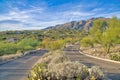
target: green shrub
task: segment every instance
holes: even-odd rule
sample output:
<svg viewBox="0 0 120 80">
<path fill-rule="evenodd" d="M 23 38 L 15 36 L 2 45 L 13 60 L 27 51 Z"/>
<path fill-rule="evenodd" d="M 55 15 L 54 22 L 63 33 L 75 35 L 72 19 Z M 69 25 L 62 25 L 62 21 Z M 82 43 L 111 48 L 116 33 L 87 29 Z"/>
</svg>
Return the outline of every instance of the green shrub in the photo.
<svg viewBox="0 0 120 80">
<path fill-rule="evenodd" d="M 42 45 L 45 49 L 46 48 L 50 50 L 54 50 L 61 49 L 64 45 L 64 40 L 59 39 L 61 40 L 56 40 L 44 39 L 42 43 Z"/>
<path fill-rule="evenodd" d="M 16 44 L 14 43 L 2 42 L 0 42 L 0 56 L 4 55 L 5 54 L 12 54 L 16 53 L 17 49 Z"/>
<path fill-rule="evenodd" d="M 111 55 L 109 56 L 111 60 L 120 61 L 120 53 L 111 53 L 113 54 L 109 54 Z"/>
<path fill-rule="evenodd" d="M 41 64 L 36 65 L 30 73 L 32 73 L 28 76 L 28 80 L 39 80 L 37 79 L 44 80 L 45 79 L 44 74 L 45 76 L 46 69 L 46 65 L 41 63 Z"/>
<path fill-rule="evenodd" d="M 90 37 L 86 37 L 84 38 L 79 42 L 81 42 L 81 46 L 86 47 L 90 47 L 88 46 L 93 47 L 94 47 L 94 45 L 92 39 Z"/>
<path fill-rule="evenodd" d="M 26 50 L 24 51 L 28 50 L 31 50 L 36 48 L 39 43 L 37 40 L 31 39 L 25 39 L 21 40 L 21 41 L 17 43 L 17 46 L 19 50 Z"/>
<path fill-rule="evenodd" d="M 36 40 L 32 39 L 24 39 L 22 40 L 17 43 L 8 42 L 2 41 L 0 43 L 0 56 L 4 55 L 4 54 L 8 55 L 6 54 L 15 54 L 18 50 L 20 52 L 22 50 L 27 51 L 28 50 L 32 50 L 36 48 L 36 47 L 41 43 Z"/>
<path fill-rule="evenodd" d="M 36 49 L 34 47 L 30 46 L 24 46 L 24 49 L 22 50 L 27 50 L 25 51 L 30 50 Z"/>
</svg>

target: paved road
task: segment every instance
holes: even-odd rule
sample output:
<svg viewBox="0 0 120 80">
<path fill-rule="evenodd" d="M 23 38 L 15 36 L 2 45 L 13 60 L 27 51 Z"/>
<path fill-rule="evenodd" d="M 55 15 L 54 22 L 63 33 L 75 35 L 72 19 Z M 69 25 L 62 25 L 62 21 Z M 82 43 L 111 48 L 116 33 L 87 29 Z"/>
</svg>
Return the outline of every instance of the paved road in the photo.
<svg viewBox="0 0 120 80">
<path fill-rule="evenodd" d="M 120 80 L 120 64 L 106 61 L 101 60 L 89 57 L 86 56 L 79 53 L 79 45 L 72 45 L 74 46 L 70 46 L 64 49 L 64 50 L 66 54 L 70 59 L 72 61 L 78 61 L 88 66 L 89 67 L 93 66 L 94 65 L 100 66 L 100 67 L 104 72 L 109 79 L 114 80 Z"/>
<path fill-rule="evenodd" d="M 29 72 L 32 68 L 34 64 L 35 66 L 35 64 L 39 59 L 41 56 L 42 55 L 48 51 L 45 50 L 39 50 L 35 52 L 28 55 L 22 57 L 15 60 L 13 60 L 7 63 L 0 65 L 0 80 L 25 80 L 28 75 Z"/>
</svg>

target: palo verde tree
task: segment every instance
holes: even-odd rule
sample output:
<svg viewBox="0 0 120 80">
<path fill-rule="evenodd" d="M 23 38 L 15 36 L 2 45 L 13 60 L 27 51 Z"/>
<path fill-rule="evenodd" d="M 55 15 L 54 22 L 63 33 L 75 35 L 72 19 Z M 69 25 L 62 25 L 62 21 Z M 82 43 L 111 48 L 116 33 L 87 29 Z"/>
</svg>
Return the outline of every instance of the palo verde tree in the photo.
<svg viewBox="0 0 120 80">
<path fill-rule="evenodd" d="M 114 17 L 108 21 L 108 25 L 105 31 L 102 36 L 102 45 L 106 52 L 107 53 L 111 52 L 110 51 L 110 49 L 111 47 L 117 45 L 115 44 L 119 44 L 120 36 L 120 20 L 115 17 Z"/>
<path fill-rule="evenodd" d="M 86 36 L 84 40 L 84 37 L 82 41 L 83 43 L 87 43 L 88 44 L 89 43 L 93 45 L 96 43 L 101 45 L 104 49 L 106 53 L 109 53 L 112 46 L 113 46 L 113 47 L 117 45 L 115 44 L 120 44 L 120 20 L 118 19 L 116 18 L 118 17 L 113 17 L 113 18 L 108 20 L 102 19 L 98 19 L 93 22 L 93 26 L 90 31 L 90 33 L 87 37 Z"/>
<path fill-rule="evenodd" d="M 105 31 L 106 25 L 106 21 L 103 19 L 96 19 L 95 21 L 94 19 L 93 25 L 90 30 L 88 36 L 84 37 L 81 41 L 81 45 L 84 46 L 89 46 L 94 47 L 94 43 L 96 43 L 100 44 L 101 42 L 101 37 L 104 31 Z"/>
<path fill-rule="evenodd" d="M 106 26 L 106 22 L 105 19 L 98 19 L 94 21 L 93 24 L 93 25 L 90 31 L 90 35 L 93 39 L 95 43 L 101 43 L 101 38 L 102 34 L 105 30 Z"/>
</svg>

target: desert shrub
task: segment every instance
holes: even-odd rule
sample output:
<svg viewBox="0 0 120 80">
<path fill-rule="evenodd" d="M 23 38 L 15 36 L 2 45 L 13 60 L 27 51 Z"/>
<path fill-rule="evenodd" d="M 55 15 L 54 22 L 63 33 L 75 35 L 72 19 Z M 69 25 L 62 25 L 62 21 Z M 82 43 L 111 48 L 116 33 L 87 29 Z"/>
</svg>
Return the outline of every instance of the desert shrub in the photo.
<svg viewBox="0 0 120 80">
<path fill-rule="evenodd" d="M 50 50 L 54 50 L 61 49 L 64 45 L 64 40 L 59 39 L 61 40 L 55 40 L 45 39 L 42 41 L 42 45 L 45 49 L 46 48 Z"/>
<path fill-rule="evenodd" d="M 82 72 L 88 73 L 88 70 L 84 68 L 86 67 L 78 62 L 64 61 L 66 62 L 60 63 L 56 63 L 58 64 L 53 63 L 49 64 L 48 67 L 48 71 L 46 76 L 48 77 L 48 76 L 55 80 L 55 79 L 58 80 L 63 80 L 70 79 L 68 80 L 73 79 L 74 79 L 78 77 L 83 78 L 83 77 L 81 76 L 85 74 Z M 89 74 L 85 75 L 88 76 L 88 75 Z M 55 77 L 52 77 L 53 76 Z"/>
<path fill-rule="evenodd" d="M 94 80 L 92 79 L 98 80 L 102 80 L 104 79 L 104 75 L 102 71 L 98 68 L 100 67 L 93 67 L 89 69 L 88 67 L 78 62 L 72 62 L 62 53 L 58 51 L 54 52 L 51 53 L 50 51 L 49 53 L 44 55 L 41 59 L 39 64 L 36 65 L 30 73 L 28 77 L 28 80 Z"/>
<path fill-rule="evenodd" d="M 40 79 L 41 80 L 45 80 L 46 76 L 45 78 L 46 66 L 46 65 L 41 63 L 41 64 L 36 65 L 30 73 L 28 77 L 28 80 L 36 80 Z"/>
<path fill-rule="evenodd" d="M 36 40 L 32 39 L 24 39 L 22 40 L 17 43 L 8 42 L 2 41 L 0 43 L 0 56 L 10 54 L 15 54 L 16 52 L 20 52 L 22 50 L 27 51 L 28 50 L 32 50 L 36 48 L 38 44 L 39 45 L 41 43 Z"/>
<path fill-rule="evenodd" d="M 36 49 L 34 47 L 30 46 L 24 46 L 23 50 L 27 50 L 25 51 L 30 50 Z"/>
<path fill-rule="evenodd" d="M 70 43 L 74 40 L 71 38 L 65 38 L 65 42 L 68 43 Z"/>
<path fill-rule="evenodd" d="M 90 47 L 88 46 L 93 47 L 94 47 L 94 45 L 92 39 L 90 37 L 86 37 L 84 38 L 79 42 L 81 42 L 81 46 L 86 47 Z"/>
<path fill-rule="evenodd" d="M 104 75 L 104 74 L 101 69 L 97 66 L 92 66 L 92 67 L 89 72 L 90 72 L 90 79 L 95 80 L 93 79 L 97 80 L 101 80 L 102 79 L 103 80 L 105 76 Z"/>
<path fill-rule="evenodd" d="M 17 49 L 16 44 L 14 43 L 2 42 L 0 42 L 0 56 L 9 54 L 13 54 L 16 53 Z"/>
<path fill-rule="evenodd" d="M 53 50 L 61 49 L 63 47 L 64 43 L 64 41 L 62 40 L 57 40 L 55 41 L 51 41 L 53 42 L 49 43 L 50 49 Z"/>
<path fill-rule="evenodd" d="M 111 53 L 109 56 L 111 60 L 120 61 L 120 53 Z"/>
<path fill-rule="evenodd" d="M 21 40 L 21 41 L 17 43 L 18 50 L 26 50 L 24 51 L 28 50 L 31 50 L 36 48 L 36 46 L 40 43 L 36 40 L 32 39 L 25 39 Z"/>
<path fill-rule="evenodd" d="M 44 66 L 40 66 L 43 64 L 39 64 L 39 65 L 34 67 L 34 68 L 31 72 L 28 78 L 29 78 L 29 80 L 33 78 L 33 80 L 41 79 L 42 80 L 46 80 L 44 79 L 49 80 L 63 80 L 70 79 L 68 80 L 74 79 L 79 77 L 81 79 L 85 79 L 89 74 L 89 73 L 86 67 L 78 62 L 72 63 L 74 62 L 67 61 L 65 62 L 56 64 L 52 63 L 47 66 L 44 64 Z"/>
</svg>

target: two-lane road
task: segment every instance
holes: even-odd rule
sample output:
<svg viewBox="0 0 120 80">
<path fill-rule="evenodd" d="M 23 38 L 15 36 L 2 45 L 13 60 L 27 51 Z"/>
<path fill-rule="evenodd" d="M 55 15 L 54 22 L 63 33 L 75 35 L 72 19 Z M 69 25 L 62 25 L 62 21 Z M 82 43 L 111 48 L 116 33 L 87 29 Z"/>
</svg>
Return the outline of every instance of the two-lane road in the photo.
<svg viewBox="0 0 120 80">
<path fill-rule="evenodd" d="M 79 52 L 79 46 L 77 45 L 72 45 L 74 46 L 70 46 L 64 49 L 65 54 L 66 54 L 71 61 L 79 61 L 79 62 L 84 64 L 88 66 L 89 67 L 96 65 L 101 67 L 100 68 L 104 71 L 104 72 L 109 79 L 114 80 L 120 80 L 120 64 L 119 63 L 115 63 L 111 62 L 98 59 L 89 57 L 84 55 Z"/>
<path fill-rule="evenodd" d="M 0 80 L 25 80 L 27 77 L 29 72 L 35 64 L 40 58 L 43 54 L 47 52 L 46 50 L 37 50 L 39 51 L 35 51 L 35 52 L 22 57 L 15 60 L 13 60 L 7 63 L 0 65 Z"/>
<path fill-rule="evenodd" d="M 30 54 L 17 59 L 4 64 L 0 65 L 0 80 L 25 80 L 25 79 L 28 75 L 29 72 L 37 61 L 38 61 L 41 56 L 42 55 L 48 51 L 45 50 L 39 50 L 41 51 L 36 51 L 36 53 Z M 64 49 L 65 54 L 69 57 L 71 61 L 79 61 L 79 62 L 84 64 L 88 66 L 89 67 L 93 66 L 94 65 L 100 66 L 100 68 L 104 71 L 108 78 L 110 78 L 112 80 L 120 80 L 120 64 L 107 61 L 104 61 L 102 60 L 89 57 L 82 54 L 80 54 L 79 50 L 79 46 L 75 45 L 74 46 L 70 46 Z"/>
</svg>

